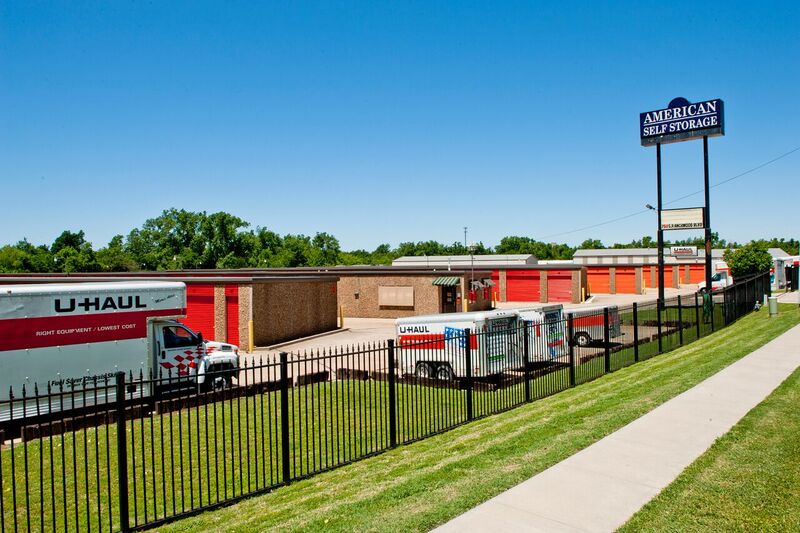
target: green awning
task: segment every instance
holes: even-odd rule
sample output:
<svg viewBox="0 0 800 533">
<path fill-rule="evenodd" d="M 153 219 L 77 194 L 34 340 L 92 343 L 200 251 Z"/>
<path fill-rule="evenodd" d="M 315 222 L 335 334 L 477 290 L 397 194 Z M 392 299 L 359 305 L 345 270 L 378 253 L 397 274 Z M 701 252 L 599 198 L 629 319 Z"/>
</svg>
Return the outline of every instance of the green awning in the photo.
<svg viewBox="0 0 800 533">
<path fill-rule="evenodd" d="M 461 284 L 461 280 L 460 277 L 450 276 L 443 277 L 437 277 L 432 281 L 432 285 L 437 286 L 457 286 Z"/>
</svg>

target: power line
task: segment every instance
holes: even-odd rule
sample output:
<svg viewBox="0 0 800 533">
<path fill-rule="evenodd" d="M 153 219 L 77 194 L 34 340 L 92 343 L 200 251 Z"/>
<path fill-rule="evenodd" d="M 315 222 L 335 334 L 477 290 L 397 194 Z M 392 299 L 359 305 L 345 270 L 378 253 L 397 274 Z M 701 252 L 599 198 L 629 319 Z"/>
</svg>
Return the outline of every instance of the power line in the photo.
<svg viewBox="0 0 800 533">
<path fill-rule="evenodd" d="M 644 209 L 633 213 L 587 226 L 568 231 L 551 234 L 541 237 L 545 239 L 576 233 L 617 222 L 648 212 L 650 209 Z M 767 166 L 796 152 L 800 151 L 800 145 L 774 158 L 736 175 L 711 185 L 710 188 L 715 188 L 756 171 Z M 664 203 L 664 205 L 669 205 L 704 192 L 702 189 Z"/>
</svg>

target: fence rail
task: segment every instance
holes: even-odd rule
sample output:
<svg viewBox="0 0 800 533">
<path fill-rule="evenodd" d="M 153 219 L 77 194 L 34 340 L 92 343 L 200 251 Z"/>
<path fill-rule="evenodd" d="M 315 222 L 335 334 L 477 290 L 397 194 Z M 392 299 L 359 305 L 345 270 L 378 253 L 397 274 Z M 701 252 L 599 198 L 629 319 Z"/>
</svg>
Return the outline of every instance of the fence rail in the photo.
<svg viewBox="0 0 800 533">
<path fill-rule="evenodd" d="M 380 342 L 301 353 L 287 353 L 243 365 L 235 387 L 199 392 L 174 375 L 116 374 L 78 385 L 59 383 L 45 390 L 21 388 L 0 404 L 4 445 L 0 457 L 0 522 L 3 530 L 123 530 L 142 529 L 225 504 L 304 478 L 556 393 L 697 340 L 747 314 L 769 289 L 769 275 L 758 275 L 712 295 L 694 295 L 592 313 L 566 312 L 562 319 L 491 331 L 458 330 L 440 339 L 411 343 Z"/>
</svg>

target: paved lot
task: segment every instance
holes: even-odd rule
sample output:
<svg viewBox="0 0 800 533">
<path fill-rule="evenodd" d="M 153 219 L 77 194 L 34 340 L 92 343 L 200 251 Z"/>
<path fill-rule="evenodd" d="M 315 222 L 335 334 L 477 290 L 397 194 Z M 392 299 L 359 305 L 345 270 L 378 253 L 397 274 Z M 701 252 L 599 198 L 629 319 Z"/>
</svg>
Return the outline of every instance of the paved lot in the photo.
<svg viewBox="0 0 800 533">
<path fill-rule="evenodd" d="M 800 365 L 800 326 L 797 326 L 734 364 L 626 426 L 560 463 L 490 500 L 437 529 L 441 532 L 482 531 L 496 533 L 510 531 L 613 532 L 671 482 L 690 464 L 710 447 L 715 440 L 728 431 L 750 410 L 765 398 Z"/>
</svg>

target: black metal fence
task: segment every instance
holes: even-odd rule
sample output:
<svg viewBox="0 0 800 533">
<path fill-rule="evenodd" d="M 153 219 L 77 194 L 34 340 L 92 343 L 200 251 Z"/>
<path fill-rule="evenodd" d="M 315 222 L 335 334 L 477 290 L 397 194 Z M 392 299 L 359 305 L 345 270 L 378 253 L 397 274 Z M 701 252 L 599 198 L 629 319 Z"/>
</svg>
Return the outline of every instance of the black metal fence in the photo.
<svg viewBox="0 0 800 533">
<path fill-rule="evenodd" d="M 465 423 L 542 398 L 701 338 L 747 314 L 769 291 L 769 275 L 750 278 L 713 295 L 695 295 L 628 307 L 566 312 L 560 319 L 477 331 L 451 329 L 437 335 L 298 354 L 281 353 L 280 357 L 244 363 L 235 386 L 200 393 L 185 377 L 174 375 L 149 376 L 120 373 L 77 386 L 60 384 L 43 390 L 22 388 L 0 403 L 4 443 L 0 459 L 0 521 L 3 530 L 37 530 L 90 531 L 141 529 L 224 504 L 448 430 Z"/>
</svg>

